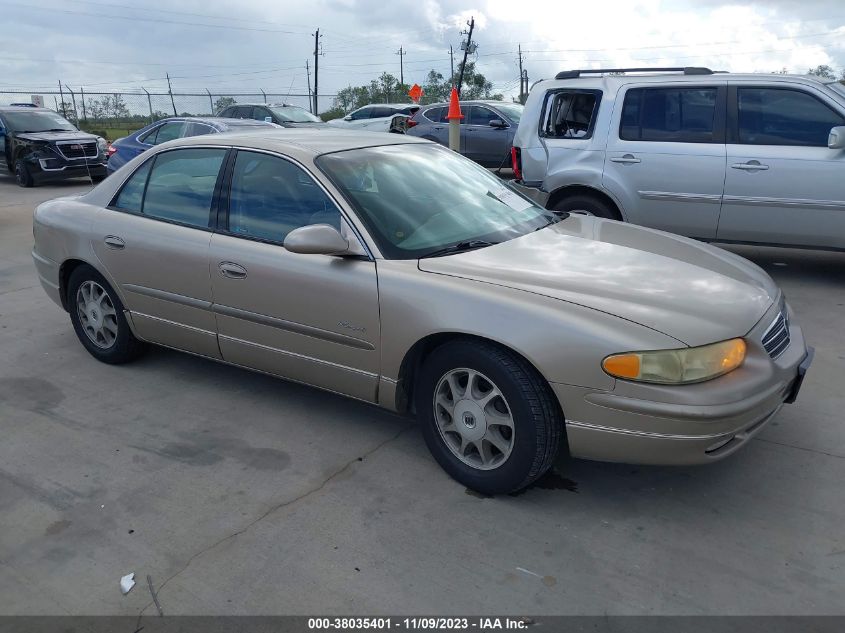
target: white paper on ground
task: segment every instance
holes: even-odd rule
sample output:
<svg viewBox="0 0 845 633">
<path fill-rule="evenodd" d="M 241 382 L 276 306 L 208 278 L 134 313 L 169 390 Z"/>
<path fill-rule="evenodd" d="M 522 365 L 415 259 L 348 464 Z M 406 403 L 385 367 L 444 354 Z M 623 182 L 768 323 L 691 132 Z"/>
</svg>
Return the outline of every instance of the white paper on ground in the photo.
<svg viewBox="0 0 845 633">
<path fill-rule="evenodd" d="M 134 572 L 122 577 L 120 581 L 120 586 L 122 594 L 127 594 L 133 587 L 135 583 L 134 576 Z"/>
</svg>

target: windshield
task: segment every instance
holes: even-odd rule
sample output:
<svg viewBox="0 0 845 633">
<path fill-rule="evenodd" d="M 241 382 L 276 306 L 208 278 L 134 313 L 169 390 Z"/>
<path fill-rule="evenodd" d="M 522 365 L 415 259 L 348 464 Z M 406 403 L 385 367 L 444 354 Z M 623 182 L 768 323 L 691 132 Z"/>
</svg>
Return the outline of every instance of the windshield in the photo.
<svg viewBox="0 0 845 633">
<path fill-rule="evenodd" d="M 78 129 L 57 113 L 49 111 L 34 111 L 21 109 L 21 111 L 8 111 L 4 112 L 9 128 L 19 132 L 41 132 L 50 130 L 71 131 L 75 131 Z"/>
<path fill-rule="evenodd" d="M 426 256 L 451 246 L 474 240 L 496 243 L 516 238 L 557 221 L 558 217 L 518 194 L 485 169 L 449 150 L 433 144 L 401 144 L 337 152 L 318 157 L 317 164 L 342 192 L 367 227 L 385 257 L 392 259 L 413 259 Z"/>
<path fill-rule="evenodd" d="M 525 107 L 519 104 L 496 103 L 495 106 L 498 110 L 502 111 L 512 122 L 519 123 L 522 114 Z"/>
<path fill-rule="evenodd" d="M 302 108 L 294 106 L 279 106 L 277 107 L 272 107 L 269 109 L 283 121 L 288 122 L 300 123 L 307 122 L 320 122 L 321 119 Z"/>
</svg>

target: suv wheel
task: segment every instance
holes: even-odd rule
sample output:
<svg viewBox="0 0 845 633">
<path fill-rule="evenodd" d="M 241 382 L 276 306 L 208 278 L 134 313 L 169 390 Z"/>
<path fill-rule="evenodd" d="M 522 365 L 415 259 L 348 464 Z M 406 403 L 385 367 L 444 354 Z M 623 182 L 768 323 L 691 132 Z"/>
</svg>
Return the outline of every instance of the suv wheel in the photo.
<svg viewBox="0 0 845 633">
<path fill-rule="evenodd" d="M 15 179 L 18 185 L 22 187 L 28 188 L 34 185 L 33 179 L 26 164 L 23 159 L 18 159 L 15 163 L 14 167 Z"/>
<path fill-rule="evenodd" d="M 90 354 L 102 362 L 113 364 L 120 364 L 132 361 L 143 353 L 145 345 L 132 334 L 124 314 L 124 308 L 118 296 L 102 276 L 94 269 L 86 264 L 74 269 L 68 284 L 67 302 L 73 327 L 80 341 Z"/>
<path fill-rule="evenodd" d="M 601 199 L 593 196 L 580 194 L 567 197 L 562 200 L 555 205 L 553 210 L 575 214 L 587 215 L 609 219 L 620 219 L 616 209 Z"/>
<path fill-rule="evenodd" d="M 453 478 L 470 488 L 486 494 L 511 493 L 528 486 L 550 468 L 559 448 L 563 426 L 562 419 L 546 381 L 523 359 L 505 349 L 486 342 L 467 340 L 447 344 L 433 351 L 423 365 L 416 388 L 416 405 L 426 442 L 435 459 Z"/>
</svg>

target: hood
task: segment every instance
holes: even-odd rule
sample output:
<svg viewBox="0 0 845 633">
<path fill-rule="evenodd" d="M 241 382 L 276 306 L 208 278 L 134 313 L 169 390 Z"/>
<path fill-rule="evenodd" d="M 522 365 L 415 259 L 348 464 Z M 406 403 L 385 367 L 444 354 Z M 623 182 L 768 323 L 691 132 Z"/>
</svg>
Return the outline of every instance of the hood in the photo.
<svg viewBox="0 0 845 633">
<path fill-rule="evenodd" d="M 286 122 L 282 124 L 283 127 L 300 128 L 318 128 L 323 127 L 327 125 L 327 123 L 320 121 L 311 121 L 307 122 Z"/>
<path fill-rule="evenodd" d="M 532 292 L 605 312 L 640 324 L 668 335 L 691 347 L 744 335 L 757 323 L 780 293 L 771 277 L 753 263 L 726 251 L 685 238 L 629 224 L 576 215 L 572 215 L 553 226 L 491 247 L 444 257 L 421 259 L 418 264 L 421 271 L 450 275 Z"/>
<path fill-rule="evenodd" d="M 42 141 L 68 141 L 91 142 L 96 142 L 97 136 L 81 131 L 55 131 L 53 132 L 37 132 L 17 133 L 16 137 L 23 140 Z"/>
</svg>

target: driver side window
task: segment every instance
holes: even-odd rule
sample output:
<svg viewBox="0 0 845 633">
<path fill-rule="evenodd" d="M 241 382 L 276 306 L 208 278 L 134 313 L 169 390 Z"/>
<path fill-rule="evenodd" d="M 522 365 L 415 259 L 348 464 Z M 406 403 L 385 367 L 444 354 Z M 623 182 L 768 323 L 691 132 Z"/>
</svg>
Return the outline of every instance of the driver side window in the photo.
<svg viewBox="0 0 845 633">
<path fill-rule="evenodd" d="M 313 224 L 328 224 L 340 230 L 340 211 L 307 172 L 298 166 L 282 158 L 257 152 L 239 151 L 236 158 L 232 178 L 229 209 L 228 229 L 232 234 L 281 243 L 291 230 Z"/>
</svg>

